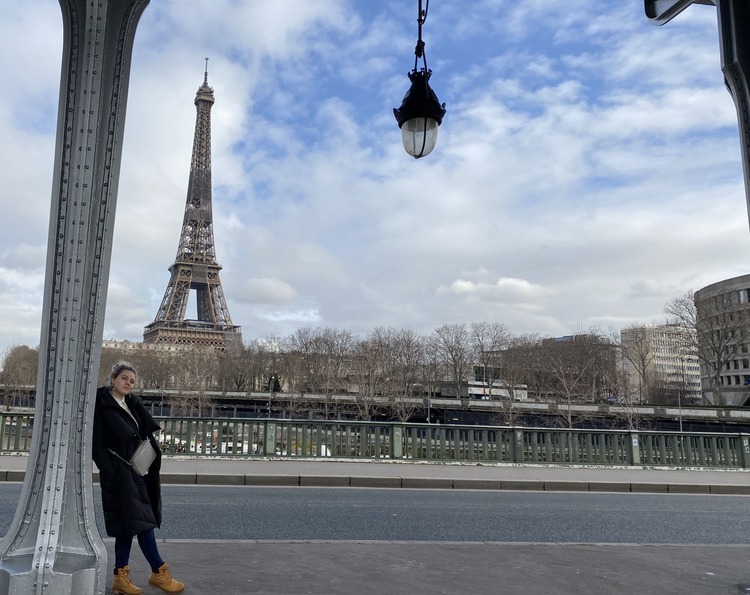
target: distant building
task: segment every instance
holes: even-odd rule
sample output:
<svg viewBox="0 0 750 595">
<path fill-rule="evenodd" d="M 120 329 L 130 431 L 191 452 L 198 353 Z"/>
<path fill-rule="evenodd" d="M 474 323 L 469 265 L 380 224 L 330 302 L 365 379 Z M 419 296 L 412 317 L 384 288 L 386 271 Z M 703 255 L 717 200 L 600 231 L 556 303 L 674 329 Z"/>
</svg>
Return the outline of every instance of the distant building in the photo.
<svg viewBox="0 0 750 595">
<path fill-rule="evenodd" d="M 135 353 L 143 350 L 150 351 L 155 351 L 167 353 L 176 353 L 193 347 L 188 345 L 178 345 L 162 343 L 152 343 L 136 342 L 125 340 L 106 339 L 102 341 L 102 348 L 107 349 L 113 349 L 125 352 L 131 352 Z"/>
<path fill-rule="evenodd" d="M 621 331 L 621 339 L 623 355 L 623 369 L 625 376 L 626 397 L 629 402 L 641 403 L 665 400 L 687 403 L 701 403 L 701 377 L 698 354 L 691 346 L 695 344 L 695 333 L 676 325 L 668 325 L 652 325 L 628 328 Z"/>
<path fill-rule="evenodd" d="M 528 400 L 528 393 L 527 386 L 522 384 L 511 385 L 497 377 L 491 378 L 483 378 L 484 367 L 475 365 L 473 377 L 460 382 L 460 394 L 459 398 L 477 400 L 503 400 L 524 401 Z M 437 392 L 441 397 L 456 398 L 456 383 L 445 379 L 437 384 Z"/>
<path fill-rule="evenodd" d="M 709 285 L 695 292 L 694 296 L 697 318 L 699 350 L 702 356 L 701 367 L 702 392 L 706 402 L 721 405 L 744 405 L 750 398 L 750 275 L 743 275 Z"/>
<path fill-rule="evenodd" d="M 618 391 L 619 348 L 604 338 L 591 334 L 578 334 L 552 338 L 546 338 L 516 345 L 493 353 L 493 360 L 497 370 L 497 378 L 504 378 L 504 386 L 510 385 L 512 378 L 514 386 L 523 387 L 523 397 L 517 400 L 531 399 L 536 401 L 593 403 L 609 401 Z M 476 380 L 481 380 L 484 376 L 477 376 Z"/>
</svg>

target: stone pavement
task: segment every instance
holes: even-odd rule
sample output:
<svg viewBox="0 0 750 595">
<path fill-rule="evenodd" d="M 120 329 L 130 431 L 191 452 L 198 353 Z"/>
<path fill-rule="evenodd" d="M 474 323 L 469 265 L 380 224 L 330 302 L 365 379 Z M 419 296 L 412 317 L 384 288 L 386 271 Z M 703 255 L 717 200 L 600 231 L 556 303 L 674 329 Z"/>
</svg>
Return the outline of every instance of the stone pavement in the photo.
<svg viewBox="0 0 750 595">
<path fill-rule="evenodd" d="M 212 542 L 166 540 L 159 543 L 160 553 L 169 563 L 173 576 L 186 583 L 185 595 L 305 594 L 324 595 L 448 594 L 452 595 L 539 594 L 582 595 L 715 594 L 750 593 L 750 546 L 613 545 L 609 544 L 419 542 Z M 148 586 L 149 569 L 135 544 L 131 561 L 131 579 L 149 595 L 156 595 L 159 591 Z M 108 539 L 109 560 L 113 560 L 113 542 Z"/>
<path fill-rule="evenodd" d="M 160 552 L 170 564 L 174 576 L 187 584 L 186 595 L 300 594 L 340 595 L 423 594 L 593 594 L 750 593 L 750 546 L 463 542 L 303 541 L 190 541 L 160 540 Z M 319 460 L 204 459 L 182 457 L 163 460 L 163 483 L 274 486 L 309 486 L 590 491 L 750 495 L 750 471 L 686 470 L 632 468 L 445 464 L 406 462 L 362 462 Z M 0 480 L 22 481 L 27 457 L 3 455 L 0 459 Z M 161 592 L 147 585 L 149 570 L 135 545 L 131 562 L 131 576 L 147 595 Z M 112 560 L 113 539 L 105 539 Z"/>
<path fill-rule="evenodd" d="M 554 465 L 467 464 L 393 461 L 269 460 L 225 460 L 186 458 L 165 458 L 162 470 L 162 482 L 189 484 L 342 487 L 538 490 L 557 491 L 610 491 L 735 494 L 750 494 L 750 470 L 704 470 L 595 467 L 577 467 Z"/>
</svg>

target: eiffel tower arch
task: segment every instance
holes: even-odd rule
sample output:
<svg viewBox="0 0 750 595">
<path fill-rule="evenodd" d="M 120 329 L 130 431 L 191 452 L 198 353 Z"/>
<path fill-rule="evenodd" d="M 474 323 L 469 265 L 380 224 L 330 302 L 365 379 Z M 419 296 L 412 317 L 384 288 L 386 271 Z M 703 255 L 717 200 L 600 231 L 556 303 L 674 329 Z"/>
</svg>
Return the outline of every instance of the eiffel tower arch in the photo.
<svg viewBox="0 0 750 595">
<path fill-rule="evenodd" d="M 215 100 L 213 89 L 208 85 L 206 68 L 203 84 L 199 87 L 194 101 L 197 111 L 191 165 L 185 210 L 179 244 L 175 261 L 170 267 L 170 279 L 155 318 L 144 330 L 144 343 L 181 346 L 212 347 L 220 351 L 242 347 L 241 327 L 233 325 L 224 295 L 219 275 L 221 268 L 216 259 L 212 215 L 211 152 L 211 127 L 210 112 Z M 191 291 L 195 291 L 197 310 L 195 318 L 188 318 L 188 305 Z"/>
</svg>

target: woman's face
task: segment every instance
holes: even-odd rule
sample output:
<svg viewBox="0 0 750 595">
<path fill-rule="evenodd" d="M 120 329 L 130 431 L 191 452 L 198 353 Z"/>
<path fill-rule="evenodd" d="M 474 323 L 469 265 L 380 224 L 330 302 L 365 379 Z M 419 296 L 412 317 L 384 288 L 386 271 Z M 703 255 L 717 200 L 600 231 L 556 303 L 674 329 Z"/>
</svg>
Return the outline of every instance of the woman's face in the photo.
<svg viewBox="0 0 750 595">
<path fill-rule="evenodd" d="M 131 392 L 135 384 L 136 378 L 135 373 L 130 370 L 122 370 L 120 374 L 113 378 L 113 383 L 112 392 L 118 397 L 123 398 Z"/>
</svg>

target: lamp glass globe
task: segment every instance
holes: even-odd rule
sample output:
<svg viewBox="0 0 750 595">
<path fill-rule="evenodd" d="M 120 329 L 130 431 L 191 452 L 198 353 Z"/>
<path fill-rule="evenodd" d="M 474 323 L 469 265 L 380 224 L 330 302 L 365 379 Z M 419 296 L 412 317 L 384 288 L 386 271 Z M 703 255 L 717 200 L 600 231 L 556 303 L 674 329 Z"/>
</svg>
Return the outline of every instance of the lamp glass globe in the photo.
<svg viewBox="0 0 750 595">
<path fill-rule="evenodd" d="M 401 126 L 403 146 L 407 153 L 415 158 L 419 158 L 430 154 L 436 145 L 438 130 L 438 123 L 435 119 L 426 117 L 417 117 L 408 120 Z"/>
</svg>

